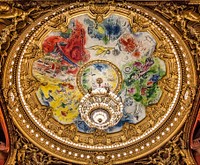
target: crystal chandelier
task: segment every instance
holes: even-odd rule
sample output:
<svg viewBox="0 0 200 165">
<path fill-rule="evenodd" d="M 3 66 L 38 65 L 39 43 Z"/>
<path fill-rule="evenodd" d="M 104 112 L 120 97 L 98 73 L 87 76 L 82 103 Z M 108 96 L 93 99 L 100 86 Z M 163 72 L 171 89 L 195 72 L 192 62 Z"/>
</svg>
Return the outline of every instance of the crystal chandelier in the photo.
<svg viewBox="0 0 200 165">
<path fill-rule="evenodd" d="M 81 115 L 81 117 L 89 127 L 104 130 L 115 125 L 119 122 L 123 115 L 123 105 L 118 96 L 109 90 L 109 88 L 105 89 L 106 88 L 96 88 L 85 95 L 82 99 L 79 106 L 79 111 Z"/>
</svg>

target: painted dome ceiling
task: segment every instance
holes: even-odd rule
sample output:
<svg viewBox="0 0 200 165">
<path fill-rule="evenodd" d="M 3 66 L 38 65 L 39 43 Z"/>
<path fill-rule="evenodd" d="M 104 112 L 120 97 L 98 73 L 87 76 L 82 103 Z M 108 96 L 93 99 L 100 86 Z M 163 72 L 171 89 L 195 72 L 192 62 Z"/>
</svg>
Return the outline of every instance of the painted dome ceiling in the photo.
<svg viewBox="0 0 200 165">
<path fill-rule="evenodd" d="M 24 31 L 13 47 L 6 64 L 3 85 L 8 91 L 9 107 L 16 125 L 34 144 L 48 152 L 62 159 L 77 163 L 104 162 L 108 159 L 114 163 L 121 163 L 136 159 L 154 151 L 172 137 L 183 124 L 191 107 L 190 103 L 194 97 L 196 82 L 196 78 L 193 60 L 189 51 L 177 32 L 167 23 L 163 19 L 140 7 L 132 5 L 127 8 L 120 6 L 107 6 L 103 9 L 98 6 L 87 6 L 81 7 L 74 7 L 65 6 L 49 13 L 35 21 L 31 26 Z"/>
</svg>

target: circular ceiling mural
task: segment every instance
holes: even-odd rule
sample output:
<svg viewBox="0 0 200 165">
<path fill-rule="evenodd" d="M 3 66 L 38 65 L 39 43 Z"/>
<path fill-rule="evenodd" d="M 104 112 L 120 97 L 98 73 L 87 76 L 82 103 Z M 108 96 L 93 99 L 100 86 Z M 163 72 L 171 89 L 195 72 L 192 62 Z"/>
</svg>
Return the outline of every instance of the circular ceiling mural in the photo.
<svg viewBox="0 0 200 165">
<path fill-rule="evenodd" d="M 36 21 L 24 32 L 15 44 L 8 57 L 5 69 L 4 79 L 5 97 L 9 99 L 8 108 L 18 128 L 36 145 L 46 151 L 62 159 L 78 163 L 85 163 L 98 161 L 103 162 L 123 163 L 141 157 L 158 148 L 174 135 L 183 124 L 191 106 L 195 91 L 196 79 L 194 65 L 190 53 L 178 34 L 165 21 L 142 8 L 132 5 L 125 8 L 121 6 L 110 6 L 104 7 L 92 5 L 83 7 L 65 6 L 47 14 Z"/>
</svg>

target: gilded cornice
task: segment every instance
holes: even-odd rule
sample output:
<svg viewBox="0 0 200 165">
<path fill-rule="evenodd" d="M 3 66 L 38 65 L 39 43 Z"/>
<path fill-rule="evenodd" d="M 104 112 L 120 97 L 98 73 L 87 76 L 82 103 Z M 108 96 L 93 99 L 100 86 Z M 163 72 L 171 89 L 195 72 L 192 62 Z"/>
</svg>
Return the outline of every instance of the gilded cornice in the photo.
<svg viewBox="0 0 200 165">
<path fill-rule="evenodd" d="M 135 160 L 134 164 L 168 164 L 176 162 L 178 164 L 183 162 L 187 164 L 195 164 L 191 154 L 188 141 L 190 132 L 196 115 L 198 113 L 199 89 L 200 57 L 200 49 L 199 44 L 200 40 L 200 14 L 199 16 L 200 9 L 198 0 L 183 1 L 172 1 L 165 0 L 161 1 L 89 1 L 81 1 L 84 5 L 90 4 L 91 5 L 97 3 L 98 5 L 107 4 L 121 4 L 126 7 L 133 4 L 141 6 L 146 10 L 151 12 L 160 17 L 172 26 L 184 42 L 192 55 L 195 70 L 197 77 L 197 86 L 195 86 L 197 92 L 193 94 L 195 98 L 192 109 L 188 115 L 186 122 L 172 138 L 156 151 L 143 158 Z M 19 37 L 25 29 L 26 29 L 37 19 L 67 3 L 73 3 L 78 6 L 80 5 L 80 1 L 57 1 L 51 0 L 53 1 L 36 1 L 29 3 L 23 3 L 23 1 L 1 1 L 0 10 L 0 77 L 3 77 L 4 70 L 8 55 Z M 19 161 L 23 164 L 30 163 L 30 161 L 34 164 L 43 164 L 54 163 L 71 165 L 67 161 L 61 160 L 42 150 L 33 143 L 27 138 L 23 134 L 15 125 L 13 122 L 13 118 L 12 113 L 8 113 L 13 108 L 9 105 L 15 105 L 16 102 L 10 102 L 9 91 L 13 91 L 14 96 L 18 96 L 15 92 L 15 87 L 7 89 L 3 89 L 2 80 L 1 78 L 1 86 L 0 101 L 8 128 L 11 144 L 11 150 L 7 164 L 14 164 Z M 104 162 L 99 162 L 94 158 L 90 160 L 89 164 L 96 164 L 100 163 L 105 164 L 113 164 L 109 161 L 111 158 L 105 154 L 106 158 Z M 187 106 L 192 106 L 192 102 L 183 104 L 191 104 Z M 6 10 L 10 9 L 8 13 Z M 24 159 L 25 157 L 30 159 Z"/>
</svg>

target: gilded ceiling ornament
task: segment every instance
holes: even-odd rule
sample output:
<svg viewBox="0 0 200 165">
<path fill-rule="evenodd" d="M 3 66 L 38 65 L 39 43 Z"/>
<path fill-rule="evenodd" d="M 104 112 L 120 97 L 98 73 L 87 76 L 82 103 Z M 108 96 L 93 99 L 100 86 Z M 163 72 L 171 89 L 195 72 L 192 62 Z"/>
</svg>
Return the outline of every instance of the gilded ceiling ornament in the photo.
<svg viewBox="0 0 200 165">
<path fill-rule="evenodd" d="M 143 164 L 159 164 L 161 165 L 170 163 L 175 164 L 179 164 L 184 163 L 189 164 L 193 164 L 193 163 L 187 156 L 187 149 L 186 145 L 184 141 L 185 140 L 183 134 L 185 133 L 182 131 L 175 136 L 166 144 L 161 148 L 154 153 L 145 158 L 138 160 L 134 162 L 136 165 Z"/>
<path fill-rule="evenodd" d="M 43 151 L 37 147 L 26 138 L 23 135 L 16 127 L 13 132 L 13 136 L 15 137 L 14 144 L 14 149 L 11 154 L 12 157 L 5 163 L 12 164 L 20 163 L 23 164 L 36 164 L 40 165 L 45 164 L 53 164 L 68 165 L 72 165 L 72 163 L 69 163 L 58 159 L 52 156 L 47 154 Z"/>
<path fill-rule="evenodd" d="M 173 27 L 165 22 L 161 17 L 146 9 L 132 4 L 108 3 L 89 4 L 80 2 L 61 6 L 39 18 L 32 17 L 34 7 L 22 12 L 18 7 L 8 5 L 18 16 L 5 18 L 16 22 L 5 28 L 6 35 L 1 42 L 1 46 L 6 43 L 3 52 L 10 50 L 1 60 L 1 66 L 4 66 L 3 80 L 4 98 L 7 103 L 7 109 L 12 115 L 13 121 L 24 136 L 35 144 L 37 148 L 26 140 L 17 140 L 15 149 L 16 161 L 23 163 L 31 163 L 29 158 L 38 164 L 54 163 L 59 161 L 46 160 L 47 155 L 44 151 L 66 161 L 85 164 L 110 164 L 123 163 L 140 158 L 154 151 L 168 141 L 173 135 L 177 134 L 179 129 L 184 123 L 191 109 L 191 103 L 195 96 L 197 81 L 196 69 L 190 50 Z M 184 149 L 180 136 L 170 141 L 164 150 L 159 150 L 154 156 L 142 162 L 160 163 L 164 164 L 171 161 L 186 161 Z M 185 6 L 170 5 L 158 6 L 153 10 L 162 14 L 174 24 L 178 22 L 187 30 L 188 21 L 197 23 L 198 14 L 194 14 L 194 9 L 188 12 L 184 11 Z M 29 18 L 35 21 L 23 32 L 10 49 L 10 43 L 18 36 L 17 29 L 23 29 L 19 22 Z M 188 31 L 183 30 L 183 37 L 192 44 L 196 46 L 197 41 L 188 37 Z M 42 7 L 35 7 L 36 11 L 40 12 Z M 178 17 L 175 11 L 184 15 Z M 162 154 L 166 155 L 166 160 L 162 159 Z M 193 35 L 198 36 L 197 32 L 193 30 Z M 38 148 L 45 150 L 40 152 Z M 7 59 L 4 67 L 6 55 Z M 170 6 L 173 10 L 169 10 Z"/>
<path fill-rule="evenodd" d="M 199 51 L 200 53 L 199 42 L 199 38 L 200 31 L 199 33 L 200 20 L 199 22 L 200 17 L 199 10 L 200 10 L 199 5 L 191 5 L 188 10 L 187 5 L 183 5 L 172 3 L 164 3 L 155 7 L 154 10 L 160 13 L 170 21 L 170 24 L 174 25 L 180 29 L 183 33 L 183 39 L 184 39 L 188 42 L 191 49 L 191 52 L 195 58 L 197 62 L 197 66 L 198 71 L 200 68 Z"/>
</svg>

